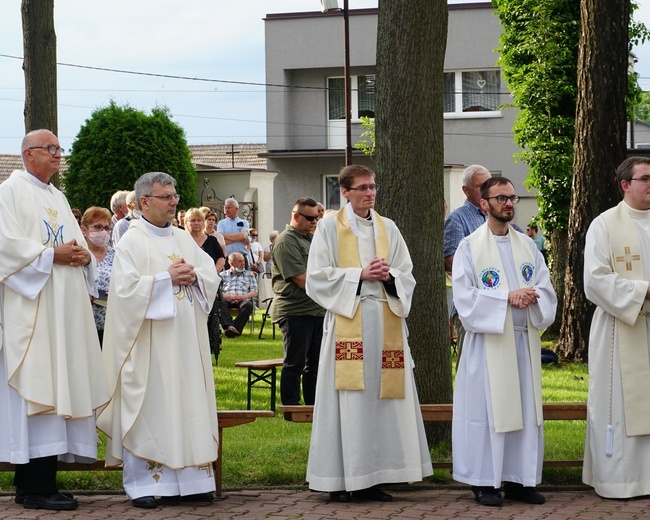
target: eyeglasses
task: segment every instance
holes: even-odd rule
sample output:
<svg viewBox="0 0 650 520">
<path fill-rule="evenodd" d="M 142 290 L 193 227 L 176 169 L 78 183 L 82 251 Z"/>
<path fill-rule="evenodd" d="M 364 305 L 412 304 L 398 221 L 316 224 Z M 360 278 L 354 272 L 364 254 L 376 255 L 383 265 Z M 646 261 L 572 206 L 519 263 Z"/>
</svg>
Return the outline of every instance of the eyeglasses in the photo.
<svg viewBox="0 0 650 520">
<path fill-rule="evenodd" d="M 367 185 L 363 185 L 356 187 L 349 187 L 345 189 L 363 192 L 365 192 L 369 190 L 372 191 L 378 191 L 379 187 L 377 184 L 371 184 Z"/>
<path fill-rule="evenodd" d="M 34 146 L 28 147 L 29 150 L 38 149 L 46 149 L 51 155 L 55 155 L 58 151 L 62 156 L 65 150 L 62 147 L 51 144 L 49 145 L 38 146 Z"/>
<path fill-rule="evenodd" d="M 147 198 L 156 198 L 160 200 L 162 200 L 166 202 L 170 202 L 173 199 L 177 200 L 175 201 L 180 201 L 181 196 L 180 195 L 176 193 L 177 194 L 159 195 L 154 195 L 144 196 Z"/>
<path fill-rule="evenodd" d="M 516 195 L 508 196 L 510 197 L 503 195 L 497 195 L 499 196 L 489 197 L 485 197 L 484 200 L 496 199 L 498 203 L 502 205 L 506 203 L 506 201 L 510 201 L 513 205 L 517 205 L 520 201 L 520 197 Z"/>
<path fill-rule="evenodd" d="M 103 230 L 104 231 L 111 231 L 111 227 L 109 226 L 103 226 L 100 224 L 91 224 L 86 226 L 86 227 L 91 228 L 98 232 Z"/>
<path fill-rule="evenodd" d="M 250 236 L 255 238 L 259 236 L 256 234 L 251 234 Z"/>
<path fill-rule="evenodd" d="M 308 222 L 312 222 L 319 219 L 319 217 L 318 215 L 314 216 L 311 216 L 305 215 L 299 212 L 294 212 L 297 214 L 301 216 L 307 220 Z"/>
<path fill-rule="evenodd" d="M 642 183 L 643 184 L 650 184 L 650 176 L 643 176 L 641 177 L 635 178 L 631 178 L 630 181 L 637 181 Z"/>
</svg>

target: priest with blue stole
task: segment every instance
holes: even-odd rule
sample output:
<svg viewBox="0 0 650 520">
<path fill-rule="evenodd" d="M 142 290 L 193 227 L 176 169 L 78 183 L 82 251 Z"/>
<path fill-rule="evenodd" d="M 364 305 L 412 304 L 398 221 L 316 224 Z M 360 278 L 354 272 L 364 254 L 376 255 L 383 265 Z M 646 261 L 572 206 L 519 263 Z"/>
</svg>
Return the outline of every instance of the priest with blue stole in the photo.
<svg viewBox="0 0 650 520">
<path fill-rule="evenodd" d="M 544 503 L 545 498 L 534 489 L 541 480 L 543 457 L 543 426 L 541 384 L 540 332 L 552 323 L 555 316 L 557 301 L 543 257 L 533 241 L 509 225 L 515 214 L 514 207 L 519 201 L 512 182 L 503 177 L 492 177 L 481 184 L 480 205 L 488 216 L 487 222 L 462 241 L 455 255 L 452 270 L 454 303 L 467 334 L 465 340 L 454 387 L 452 433 L 453 479 L 470 485 L 478 503 L 487 506 L 502 505 L 501 485 L 507 499 L 534 504 Z"/>
<path fill-rule="evenodd" d="M 597 494 L 605 498 L 624 499 L 650 494 L 650 300 L 650 159 L 646 157 L 629 157 L 617 168 L 617 182 L 623 201 L 594 219 L 587 232 L 584 256 L 584 284 L 586 297 L 597 306 L 592 321 L 589 339 L 589 388 L 583 476 L 583 482 L 594 487 Z"/>
<path fill-rule="evenodd" d="M 136 199 L 142 211 L 142 218 L 132 221 L 129 231 L 118 242 L 112 270 L 102 354 L 112 398 L 98 417 L 98 427 L 107 434 L 106 466 L 123 466 L 123 486 L 134 507 L 155 509 L 161 502 L 171 504 L 182 502 L 212 502 L 215 484 L 212 466 L 218 455 L 218 432 L 213 371 L 206 323 L 218 288 L 218 277 L 214 262 L 195 242 L 190 234 L 171 225 L 179 199 L 175 189 L 175 179 L 162 171 L 142 175 L 135 184 Z"/>
</svg>

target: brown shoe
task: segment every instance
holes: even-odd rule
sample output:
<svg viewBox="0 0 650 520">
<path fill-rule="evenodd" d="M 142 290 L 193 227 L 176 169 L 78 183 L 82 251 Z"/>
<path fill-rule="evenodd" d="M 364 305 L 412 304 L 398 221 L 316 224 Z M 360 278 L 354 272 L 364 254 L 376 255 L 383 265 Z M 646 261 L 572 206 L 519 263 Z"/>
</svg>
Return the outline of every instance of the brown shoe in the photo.
<svg viewBox="0 0 650 520">
<path fill-rule="evenodd" d="M 229 326 L 225 331 L 225 335 L 229 338 L 233 338 L 241 335 L 241 333 L 233 326 Z"/>
</svg>

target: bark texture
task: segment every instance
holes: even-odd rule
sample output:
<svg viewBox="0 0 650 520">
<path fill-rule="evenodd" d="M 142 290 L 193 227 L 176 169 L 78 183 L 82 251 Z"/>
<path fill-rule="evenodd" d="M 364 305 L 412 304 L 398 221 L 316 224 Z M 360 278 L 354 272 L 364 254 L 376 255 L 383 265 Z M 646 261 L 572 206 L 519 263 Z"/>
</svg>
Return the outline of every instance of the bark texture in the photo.
<svg viewBox="0 0 650 520">
<path fill-rule="evenodd" d="M 607 0 L 581 0 L 581 32 L 578 67 L 578 91 L 572 193 L 568 237 L 568 258 L 565 279 L 564 312 L 557 352 L 567 359 L 587 361 L 588 352 L 588 338 L 594 307 L 585 297 L 583 288 L 584 248 L 586 232 L 592 220 L 605 210 L 612 207 L 620 200 L 615 180 L 615 171 L 626 155 L 626 103 L 628 60 L 628 32 L 630 13 L 630 0 L 613 1 Z"/>
<path fill-rule="evenodd" d="M 446 0 L 379 0 L 377 56 L 376 148 L 379 210 L 397 223 L 408 245 L 413 262 L 417 286 L 408 322 L 410 335 L 409 341 L 416 365 L 416 380 L 421 403 L 450 403 L 452 396 L 449 326 L 446 307 L 443 251 L 444 197 L 443 173 L 444 161 L 443 138 L 443 68 L 447 34 L 448 16 Z M 429 444 L 449 440 L 450 425 L 427 423 Z"/>
</svg>

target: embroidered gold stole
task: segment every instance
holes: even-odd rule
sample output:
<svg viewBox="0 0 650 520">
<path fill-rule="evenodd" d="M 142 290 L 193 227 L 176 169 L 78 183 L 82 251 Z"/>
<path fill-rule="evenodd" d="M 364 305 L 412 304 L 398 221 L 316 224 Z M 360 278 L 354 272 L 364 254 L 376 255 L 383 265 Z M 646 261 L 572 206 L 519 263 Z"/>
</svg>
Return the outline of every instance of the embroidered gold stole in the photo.
<svg viewBox="0 0 650 520">
<path fill-rule="evenodd" d="M 619 356 L 624 403 L 626 432 L 628 436 L 646 435 L 650 434 L 650 364 L 648 350 L 646 316 L 642 313 L 632 326 L 612 316 L 615 321 L 615 328 L 618 334 Z M 613 270 L 622 277 L 629 280 L 645 280 L 643 259 L 641 255 L 641 247 L 636 226 L 626 207 L 625 202 L 602 214 L 610 239 L 610 262 Z"/>
<path fill-rule="evenodd" d="M 335 390 L 364 390 L 364 346 L 362 332 L 362 324 L 361 305 L 358 305 L 352 319 L 336 314 L 335 327 Z M 386 301 L 382 301 L 383 317 L 383 336 L 380 398 L 405 398 L 404 370 L 404 355 L 401 318 L 394 314 Z M 349 219 L 354 217 L 343 207 L 337 215 L 338 266 L 342 268 L 361 267 L 357 234 L 351 227 Z M 389 241 L 385 223 L 376 211 L 371 210 L 375 237 L 376 257 L 387 259 L 389 254 Z"/>
<path fill-rule="evenodd" d="M 484 334 L 490 391 L 495 431 L 501 433 L 524 429 L 520 385 L 511 305 L 508 305 L 503 334 Z M 477 277 L 479 290 L 497 290 L 504 291 L 515 290 L 522 287 L 534 287 L 536 280 L 536 265 L 535 258 L 524 236 L 510 227 L 509 234 L 511 247 L 517 274 L 518 287 L 509 287 L 500 253 L 495 238 L 486 223 L 468 238 Z M 540 356 L 541 342 L 538 331 L 531 323 L 529 311 L 527 309 L 527 329 L 537 424 L 541 425 L 543 420 L 541 390 L 541 365 Z"/>
</svg>

